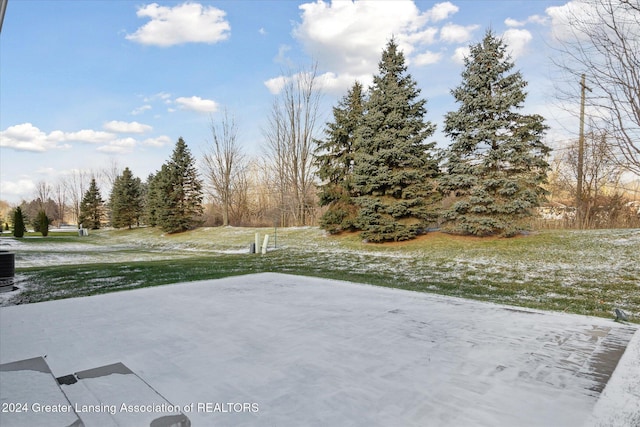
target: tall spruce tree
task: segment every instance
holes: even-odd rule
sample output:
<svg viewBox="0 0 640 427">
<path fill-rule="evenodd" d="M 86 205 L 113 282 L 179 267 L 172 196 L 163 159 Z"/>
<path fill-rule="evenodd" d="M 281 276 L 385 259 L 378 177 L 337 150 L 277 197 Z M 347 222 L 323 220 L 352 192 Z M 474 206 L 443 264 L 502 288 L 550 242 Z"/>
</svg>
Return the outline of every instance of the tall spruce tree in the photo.
<svg viewBox="0 0 640 427">
<path fill-rule="evenodd" d="M 445 168 L 447 173 L 440 179 L 440 187 L 444 194 L 455 196 L 453 204 L 444 213 L 445 229 L 455 233 L 470 234 L 481 236 L 496 235 L 512 236 L 522 229 L 524 220 L 539 203 L 544 192 L 540 185 L 544 182 L 548 168 L 546 159 L 549 149 L 542 141 L 546 128 L 542 116 L 521 114 L 518 110 L 522 109 L 526 96 L 524 89 L 527 84 L 519 72 L 511 72 L 514 65 L 506 51 L 505 43 L 488 30 L 481 43 L 471 46 L 462 75 L 462 84 L 451 91 L 459 106 L 458 110 L 446 114 L 444 131 L 453 141 L 448 150 Z"/>
<path fill-rule="evenodd" d="M 407 240 L 414 237 L 436 219 L 438 194 L 435 188 L 435 179 L 438 173 L 438 161 L 433 154 L 435 142 L 425 142 L 435 132 L 435 126 L 430 122 L 424 120 L 426 113 L 426 100 L 419 98 L 420 90 L 406 68 L 404 56 L 392 39 L 383 51 L 379 67 L 379 74 L 375 76 L 368 100 L 365 104 L 365 113 L 362 124 L 357 130 L 354 166 L 354 188 L 358 195 L 356 199 L 359 210 L 357 225 L 365 239 L 374 242 Z"/>
<path fill-rule="evenodd" d="M 102 198 L 98 187 L 95 178 L 92 177 L 89 188 L 85 193 L 80 206 L 80 216 L 78 220 L 79 224 L 82 224 L 85 228 L 94 229 L 99 229 L 103 218 L 104 218 L 104 201 Z"/>
<path fill-rule="evenodd" d="M 22 210 L 20 206 L 15 208 L 13 216 L 13 236 L 17 238 L 22 238 L 26 231 L 25 220 Z"/>
<path fill-rule="evenodd" d="M 353 169 L 355 150 L 355 135 L 358 128 L 362 123 L 364 115 L 364 98 L 363 87 L 359 82 L 355 82 L 351 89 L 333 110 L 333 122 L 327 123 L 326 133 L 326 139 L 317 141 L 315 161 L 318 171 L 318 176 L 323 182 L 320 186 L 319 198 L 321 206 L 329 206 L 320 220 L 321 227 L 332 233 L 336 233 L 354 228 L 358 210 L 353 199 Z"/>
<path fill-rule="evenodd" d="M 138 225 L 140 219 L 143 213 L 142 186 L 140 179 L 133 176 L 131 170 L 127 167 L 114 181 L 110 199 L 111 215 L 111 225 L 116 228 L 120 228 L 127 227 L 131 229 L 133 225 Z"/>
<path fill-rule="evenodd" d="M 203 200 L 202 184 L 197 172 L 194 159 L 184 140 L 179 137 L 171 158 L 157 175 L 157 218 L 158 224 L 165 232 L 174 233 L 185 231 L 195 227 L 200 221 L 203 213 L 202 198 Z"/>
</svg>

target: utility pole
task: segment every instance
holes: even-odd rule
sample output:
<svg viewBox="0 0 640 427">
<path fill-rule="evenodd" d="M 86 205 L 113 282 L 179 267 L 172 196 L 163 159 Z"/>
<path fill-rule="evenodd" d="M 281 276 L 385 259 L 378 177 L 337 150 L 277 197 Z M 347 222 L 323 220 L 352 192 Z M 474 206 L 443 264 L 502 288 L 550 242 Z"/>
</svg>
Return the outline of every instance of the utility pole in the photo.
<svg viewBox="0 0 640 427">
<path fill-rule="evenodd" d="M 581 92 L 580 115 L 580 121 L 578 145 L 577 183 L 576 196 L 576 219 L 578 228 L 582 229 L 584 226 L 584 215 L 585 215 L 583 203 L 583 184 L 584 154 L 584 139 L 585 141 L 584 130 L 585 102 L 585 90 L 589 90 L 591 93 L 591 89 L 587 87 L 585 82 L 586 76 L 582 73 L 581 80 Z"/>
</svg>

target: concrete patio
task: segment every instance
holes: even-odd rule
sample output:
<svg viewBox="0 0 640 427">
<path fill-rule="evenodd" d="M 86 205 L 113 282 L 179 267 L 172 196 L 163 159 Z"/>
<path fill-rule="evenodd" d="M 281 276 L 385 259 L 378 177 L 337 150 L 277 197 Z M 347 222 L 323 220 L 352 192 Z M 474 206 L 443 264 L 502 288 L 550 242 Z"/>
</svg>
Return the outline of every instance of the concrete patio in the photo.
<svg viewBox="0 0 640 427">
<path fill-rule="evenodd" d="M 546 312 L 323 279 L 268 273 L 142 289 L 96 296 L 0 308 L 0 364 L 43 356 L 55 378 L 116 363 L 122 363 L 171 404 L 183 409 L 193 426 L 447 426 L 562 426 L 603 425 L 640 421 L 640 398 L 636 387 L 640 378 L 640 338 L 636 328 L 605 319 Z M 20 394 L 28 405 L 44 403 L 37 389 L 24 382 Z M 120 392 L 101 403 L 126 404 L 136 399 L 124 382 Z M 0 414 L 0 424 L 27 425 L 19 414 Z M 1 402 L 14 402 L 15 397 L 0 388 Z M 116 425 L 127 425 L 127 417 L 119 412 Z M 108 383 L 117 379 L 114 375 L 102 377 Z"/>
</svg>

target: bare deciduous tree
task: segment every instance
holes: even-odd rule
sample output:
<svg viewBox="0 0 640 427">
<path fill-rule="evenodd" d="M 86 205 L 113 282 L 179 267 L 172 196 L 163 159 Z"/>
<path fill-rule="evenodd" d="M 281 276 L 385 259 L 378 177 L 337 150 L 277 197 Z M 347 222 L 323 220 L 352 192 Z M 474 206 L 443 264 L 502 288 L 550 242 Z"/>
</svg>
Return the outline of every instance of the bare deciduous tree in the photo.
<svg viewBox="0 0 640 427">
<path fill-rule="evenodd" d="M 594 90 L 588 101 L 598 117 L 600 126 L 611 132 L 611 142 L 617 149 L 617 160 L 628 170 L 640 175 L 640 3 L 636 0 L 581 0 L 572 8 L 567 8 L 563 28 L 555 33 L 559 46 L 560 56 L 554 61 L 570 79 L 563 79 L 563 86 L 560 91 L 565 95 L 570 93 L 570 88 L 580 89 L 578 84 L 581 74 L 586 74 L 588 85 Z"/>
<path fill-rule="evenodd" d="M 69 198 L 71 202 L 72 213 L 79 228 L 80 224 L 79 222 L 80 214 L 80 207 L 85 193 L 88 188 L 90 176 L 86 171 L 76 169 L 71 172 L 64 181 L 64 185 Z"/>
<path fill-rule="evenodd" d="M 247 185 L 247 209 L 248 221 L 252 224 L 258 226 L 267 226 L 280 223 L 281 217 L 279 192 L 276 187 L 278 180 L 276 176 L 275 170 L 268 159 L 261 158 L 259 159 L 253 159 L 248 162 L 247 172 L 245 176 Z"/>
<path fill-rule="evenodd" d="M 44 181 L 39 181 L 36 185 L 35 192 L 34 196 L 39 205 L 40 210 L 44 210 L 46 202 L 51 198 L 52 188 L 48 183 Z"/>
<path fill-rule="evenodd" d="M 123 171 L 119 164 L 117 160 L 111 159 L 109 165 L 100 170 L 98 174 L 98 178 L 100 182 L 102 187 L 107 189 L 110 194 L 112 190 L 117 177 L 121 175 Z"/>
<path fill-rule="evenodd" d="M 203 156 L 205 175 L 212 198 L 221 205 L 224 227 L 230 224 L 230 215 L 241 219 L 242 215 L 240 211 L 241 206 L 246 200 L 246 179 L 244 175 L 245 165 L 245 157 L 237 139 L 237 126 L 234 118 L 229 116 L 226 110 L 220 123 L 216 124 L 211 120 L 210 128 L 213 141 Z"/>
<path fill-rule="evenodd" d="M 306 70 L 283 77 L 283 88 L 272 106 L 267 127 L 263 132 L 267 142 L 266 151 L 276 172 L 277 181 L 274 187 L 280 197 L 281 225 L 289 225 L 288 218 L 294 225 L 306 225 L 311 220 L 315 210 L 313 178 L 313 155 L 315 148 L 314 140 L 320 100 L 320 93 L 316 66 Z"/>
<path fill-rule="evenodd" d="M 67 195 L 65 189 L 64 182 L 59 179 L 53 187 L 53 194 L 54 200 L 56 204 L 59 215 L 58 220 L 58 228 L 64 223 L 64 218 L 66 207 L 66 199 Z"/>
<path fill-rule="evenodd" d="M 578 228 L 590 228 L 593 217 L 594 209 L 598 203 L 602 203 L 602 196 L 617 193 L 623 171 L 612 153 L 609 141 L 610 136 L 606 132 L 597 130 L 585 133 L 584 150 L 585 157 L 582 176 L 583 182 L 581 199 L 584 204 L 584 215 L 578 218 L 583 223 L 575 224 Z M 572 200 L 576 198 L 578 171 L 578 141 L 573 141 L 559 151 L 559 155 L 554 160 L 554 170 L 551 176 L 550 184 L 554 187 L 556 194 L 563 193 Z"/>
</svg>

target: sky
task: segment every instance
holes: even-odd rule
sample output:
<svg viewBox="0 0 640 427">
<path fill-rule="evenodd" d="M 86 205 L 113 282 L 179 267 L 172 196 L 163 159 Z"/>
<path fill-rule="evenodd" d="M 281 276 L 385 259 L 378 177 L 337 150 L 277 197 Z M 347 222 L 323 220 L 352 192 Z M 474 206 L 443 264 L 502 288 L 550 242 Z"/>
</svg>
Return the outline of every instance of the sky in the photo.
<svg viewBox="0 0 640 427">
<path fill-rule="evenodd" d="M 574 114 L 558 108 L 553 85 L 553 31 L 557 34 L 576 1 L 372 1 L 275 1 L 119 1 L 9 0 L 0 38 L 0 199 L 14 204 L 34 198 L 36 185 L 42 181 L 53 185 L 78 170 L 97 174 L 112 167 L 128 167 L 143 180 L 168 160 L 178 138 L 182 136 L 198 160 L 211 142 L 211 124 L 219 123 L 225 110 L 237 121 L 239 143 L 250 157 L 264 156 L 264 132 L 271 107 L 285 77 L 317 65 L 318 80 L 323 87 L 319 123 L 331 120 L 331 109 L 357 79 L 368 87 L 387 41 L 393 36 L 406 56 L 408 68 L 427 102 L 427 117 L 438 129 L 432 139 L 445 148 L 450 142 L 442 133 L 444 114 L 457 108 L 450 91 L 461 83 L 462 62 L 470 44 L 479 42 L 489 28 L 506 41 L 516 66 L 528 83 L 524 112 L 544 115 L 550 128 L 546 141 L 553 146 L 575 136 L 579 124 Z M 105 196 L 111 189 L 101 188 Z"/>
</svg>

